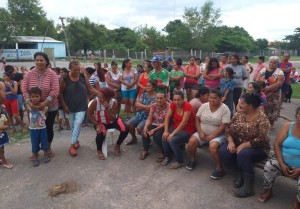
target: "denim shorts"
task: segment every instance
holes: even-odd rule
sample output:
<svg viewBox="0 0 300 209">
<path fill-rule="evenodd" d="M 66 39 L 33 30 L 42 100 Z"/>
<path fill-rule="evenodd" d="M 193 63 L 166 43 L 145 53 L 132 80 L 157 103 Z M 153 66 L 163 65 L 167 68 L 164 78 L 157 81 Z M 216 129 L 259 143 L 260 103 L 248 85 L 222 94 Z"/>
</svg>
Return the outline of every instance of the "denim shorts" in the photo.
<svg viewBox="0 0 300 209">
<path fill-rule="evenodd" d="M 201 139 L 200 138 L 200 137 L 198 133 L 199 132 L 196 132 L 192 135 L 196 137 L 199 143 L 199 146 L 205 145 L 205 144 L 213 142 L 218 142 L 221 146 L 224 142 L 225 144 L 226 139 L 225 135 L 222 135 L 215 138 L 208 142 L 209 141 L 205 141 Z"/>
<path fill-rule="evenodd" d="M 137 89 L 134 89 L 130 90 L 121 90 L 122 97 L 125 99 L 128 99 L 135 100 L 137 95 Z"/>
<path fill-rule="evenodd" d="M 134 127 L 141 129 L 143 129 L 146 123 L 146 120 L 142 120 L 142 121 L 137 118 L 138 117 L 134 117 L 132 118 L 128 121 L 127 122 L 127 123 L 132 125 Z"/>
<path fill-rule="evenodd" d="M 30 129 L 30 135 L 32 147 L 32 153 L 37 153 L 41 150 L 46 151 L 48 150 L 48 146 L 47 129 L 45 128 L 41 128 L 43 129 Z"/>
</svg>

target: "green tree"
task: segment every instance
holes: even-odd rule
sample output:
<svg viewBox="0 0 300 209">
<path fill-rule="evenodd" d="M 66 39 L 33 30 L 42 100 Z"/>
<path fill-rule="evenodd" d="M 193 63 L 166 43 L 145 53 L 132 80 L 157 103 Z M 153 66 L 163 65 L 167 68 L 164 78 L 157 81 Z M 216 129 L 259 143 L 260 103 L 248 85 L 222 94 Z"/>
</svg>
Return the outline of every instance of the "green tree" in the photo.
<svg viewBox="0 0 300 209">
<path fill-rule="evenodd" d="M 184 23 L 186 23 L 192 34 L 193 42 L 193 46 L 198 49 L 202 48 L 203 49 L 204 40 L 208 41 L 209 37 L 205 37 L 206 33 L 210 28 L 215 27 L 221 24 L 220 15 L 221 17 L 221 12 L 220 8 L 214 8 L 214 2 L 209 0 L 208 0 L 199 8 L 195 7 L 185 8 L 184 14 L 183 17 Z"/>
<path fill-rule="evenodd" d="M 173 20 L 175 21 L 170 21 L 163 30 L 169 34 L 166 37 L 167 42 L 168 46 L 173 47 L 184 49 L 190 49 L 192 40 L 192 34 L 188 26 L 185 24 L 180 20 Z"/>
<path fill-rule="evenodd" d="M 139 26 L 136 30 L 137 33 L 141 39 L 143 43 L 147 45 L 149 47 L 146 49 L 151 50 L 155 50 L 166 49 L 167 45 L 166 44 L 166 37 L 159 32 L 156 28 L 152 27 L 148 27 L 147 25 L 143 26 Z"/>
<path fill-rule="evenodd" d="M 15 39 L 12 37 L 13 31 L 12 25 L 10 21 L 11 21 L 9 12 L 5 9 L 4 8 L 0 8 L 0 20 L 2 21 L 0 25 L 0 44 L 1 50 L 2 52 L 3 48 L 13 43 L 14 43 Z"/>
<path fill-rule="evenodd" d="M 300 27 L 297 27 L 294 32 L 295 33 L 291 35 L 287 35 L 283 40 L 286 42 L 282 45 L 288 48 L 286 49 L 291 49 L 299 51 L 298 52 L 298 56 L 300 56 Z"/>
<path fill-rule="evenodd" d="M 216 50 L 221 52 L 230 51 L 236 52 L 249 51 L 253 50 L 254 46 L 254 40 L 244 28 L 236 26 L 232 27 L 223 26 L 221 27 L 216 28 L 217 37 L 215 47 L 216 45 Z"/>
<path fill-rule="evenodd" d="M 264 50 L 268 48 L 268 40 L 264 38 L 265 39 L 256 39 L 255 44 L 260 50 Z"/>
<path fill-rule="evenodd" d="M 80 50 L 84 50 L 84 54 L 87 55 L 87 51 L 90 50 L 97 50 L 102 49 L 102 46 L 106 44 L 107 36 L 106 30 L 105 26 L 101 25 L 100 26 L 90 21 L 89 17 L 85 17 L 80 19 L 73 18 L 69 18 L 67 19 L 68 25 L 67 24 L 66 29 L 68 36 L 71 50 L 74 51 Z"/>
<path fill-rule="evenodd" d="M 47 31 L 46 35 L 51 37 L 56 38 L 57 33 L 55 29 L 53 21 L 47 19 L 46 14 L 42 7 L 40 5 L 40 0 L 8 0 L 8 10 L 10 14 L 11 24 L 13 25 L 12 30 L 14 35 L 33 36 L 44 36 Z"/>
</svg>

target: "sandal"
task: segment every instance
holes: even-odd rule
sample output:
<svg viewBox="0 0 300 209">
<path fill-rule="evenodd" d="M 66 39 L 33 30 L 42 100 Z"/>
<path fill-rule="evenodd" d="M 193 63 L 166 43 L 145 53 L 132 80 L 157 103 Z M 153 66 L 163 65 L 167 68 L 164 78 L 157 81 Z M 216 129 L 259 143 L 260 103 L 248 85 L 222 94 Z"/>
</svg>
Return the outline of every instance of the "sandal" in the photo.
<svg viewBox="0 0 300 209">
<path fill-rule="evenodd" d="M 171 160 L 169 157 L 166 157 L 162 160 L 161 165 L 164 166 L 165 166 L 169 164 Z"/>
<path fill-rule="evenodd" d="M 32 162 L 32 166 L 35 167 L 39 166 L 40 164 L 39 160 L 33 160 Z"/>
<path fill-rule="evenodd" d="M 137 143 L 137 139 L 132 139 L 130 140 L 125 142 L 125 145 L 132 145 Z"/>
<path fill-rule="evenodd" d="M 55 155 L 51 149 L 49 149 L 47 155 L 50 159 L 51 158 Z"/>
<path fill-rule="evenodd" d="M 161 154 L 157 157 L 156 162 L 157 162 L 161 163 L 164 159 L 165 158 L 164 155 Z"/>
<path fill-rule="evenodd" d="M 140 154 L 139 160 L 140 159 L 141 160 L 145 160 L 149 154 L 147 151 L 142 151 Z"/>
<path fill-rule="evenodd" d="M 177 169 L 184 166 L 186 164 L 182 163 L 175 162 L 173 163 L 168 167 L 171 169 Z"/>
<path fill-rule="evenodd" d="M 8 163 L 2 165 L 4 166 L 4 167 L 8 169 L 12 169 L 14 166 L 12 164 Z"/>
<path fill-rule="evenodd" d="M 272 189 L 271 191 L 267 189 L 265 189 L 262 193 L 261 192 L 257 198 L 259 202 L 264 203 L 268 201 L 272 196 Z"/>
<path fill-rule="evenodd" d="M 105 160 L 106 159 L 103 153 L 97 153 L 97 156 L 99 160 Z"/>
</svg>

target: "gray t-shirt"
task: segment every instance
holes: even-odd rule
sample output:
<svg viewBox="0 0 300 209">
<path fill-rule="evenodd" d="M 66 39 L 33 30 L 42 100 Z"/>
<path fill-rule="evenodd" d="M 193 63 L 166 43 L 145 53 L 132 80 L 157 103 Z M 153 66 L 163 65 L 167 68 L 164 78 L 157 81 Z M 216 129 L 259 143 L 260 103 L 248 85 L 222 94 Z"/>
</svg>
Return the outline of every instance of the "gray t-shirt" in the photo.
<svg viewBox="0 0 300 209">
<path fill-rule="evenodd" d="M 228 67 L 232 68 L 235 74 L 234 75 L 234 81 L 235 83 L 234 88 L 244 88 L 243 82 L 243 78 L 246 78 L 247 76 L 247 72 L 245 67 L 243 66 L 245 65 L 238 65 L 234 66 L 231 64 L 227 64 L 226 67 Z"/>
</svg>

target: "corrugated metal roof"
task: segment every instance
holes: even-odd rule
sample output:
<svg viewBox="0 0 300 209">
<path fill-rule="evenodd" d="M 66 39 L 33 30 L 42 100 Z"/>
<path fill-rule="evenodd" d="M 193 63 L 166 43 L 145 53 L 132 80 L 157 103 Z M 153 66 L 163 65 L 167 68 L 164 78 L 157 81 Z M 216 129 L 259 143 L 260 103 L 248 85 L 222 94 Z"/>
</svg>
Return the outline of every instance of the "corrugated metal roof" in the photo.
<svg viewBox="0 0 300 209">
<path fill-rule="evenodd" d="M 32 42 L 39 43 L 44 41 L 45 43 L 65 43 L 61 41 L 59 41 L 49 37 L 45 37 L 45 40 L 44 39 L 44 37 L 40 36 L 16 36 L 17 42 L 20 43 L 28 43 Z"/>
</svg>

